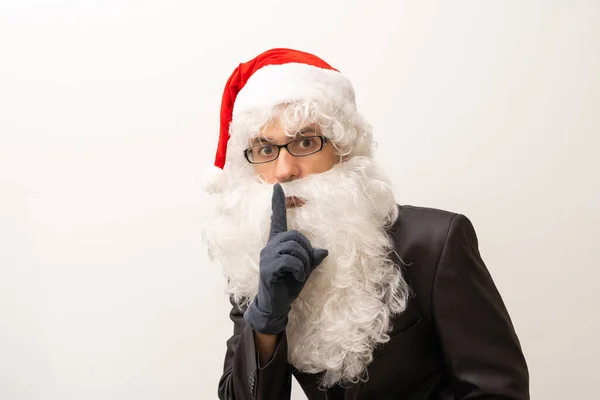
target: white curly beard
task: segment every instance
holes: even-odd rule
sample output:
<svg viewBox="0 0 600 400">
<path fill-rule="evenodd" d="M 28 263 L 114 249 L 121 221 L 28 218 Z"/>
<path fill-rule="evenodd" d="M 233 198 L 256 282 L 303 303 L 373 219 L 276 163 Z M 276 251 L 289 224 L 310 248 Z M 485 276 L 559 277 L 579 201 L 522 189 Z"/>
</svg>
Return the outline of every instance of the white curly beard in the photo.
<svg viewBox="0 0 600 400">
<path fill-rule="evenodd" d="M 331 170 L 282 185 L 287 196 L 295 196 L 307 200 L 303 207 L 288 209 L 288 229 L 295 229 L 305 234 L 314 246 L 329 249 L 329 255 L 310 276 L 300 295 L 292 305 L 286 331 L 288 342 L 288 361 L 299 370 L 308 373 L 324 372 L 321 384 L 326 387 L 339 383 L 357 382 L 366 378 L 366 368 L 372 360 L 372 350 L 376 344 L 388 342 L 391 317 L 405 309 L 409 289 L 399 269 L 389 258 L 394 246 L 386 230 L 397 219 L 398 209 L 390 186 L 384 175 L 370 158 L 358 157 L 337 165 Z M 239 303 L 251 301 L 258 289 L 259 254 L 267 240 L 271 210 L 272 185 L 253 182 L 240 187 L 227 189 L 222 195 L 215 218 L 205 230 L 204 235 L 211 258 L 221 264 L 228 282 L 228 291 Z"/>
</svg>

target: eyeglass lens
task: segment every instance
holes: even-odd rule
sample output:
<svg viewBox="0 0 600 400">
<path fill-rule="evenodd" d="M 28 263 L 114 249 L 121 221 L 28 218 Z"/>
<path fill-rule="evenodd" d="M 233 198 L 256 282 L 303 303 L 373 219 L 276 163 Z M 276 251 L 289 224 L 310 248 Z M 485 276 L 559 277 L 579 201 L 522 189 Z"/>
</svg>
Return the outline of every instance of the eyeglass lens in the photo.
<svg viewBox="0 0 600 400">
<path fill-rule="evenodd" d="M 312 154 L 319 151 L 322 146 L 322 141 L 321 137 L 315 136 L 313 137 L 302 137 L 288 143 L 287 145 L 287 149 L 290 154 L 294 156 L 304 156 Z M 259 163 L 271 161 L 277 158 L 280 150 L 278 146 L 274 144 L 265 143 L 250 148 L 247 153 L 250 161 L 255 163 Z"/>
</svg>

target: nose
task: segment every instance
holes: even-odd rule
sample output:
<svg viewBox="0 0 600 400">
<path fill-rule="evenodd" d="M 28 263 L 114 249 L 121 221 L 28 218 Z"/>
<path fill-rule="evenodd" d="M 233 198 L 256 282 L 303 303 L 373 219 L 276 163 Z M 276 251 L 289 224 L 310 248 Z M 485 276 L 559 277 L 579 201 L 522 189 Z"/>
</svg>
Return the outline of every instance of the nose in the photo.
<svg viewBox="0 0 600 400">
<path fill-rule="evenodd" d="M 275 160 L 276 164 L 275 169 L 275 176 L 277 183 L 281 183 L 294 180 L 299 177 L 300 171 L 299 166 L 297 162 L 297 157 L 292 156 L 284 147 L 280 151 L 279 157 Z"/>
</svg>

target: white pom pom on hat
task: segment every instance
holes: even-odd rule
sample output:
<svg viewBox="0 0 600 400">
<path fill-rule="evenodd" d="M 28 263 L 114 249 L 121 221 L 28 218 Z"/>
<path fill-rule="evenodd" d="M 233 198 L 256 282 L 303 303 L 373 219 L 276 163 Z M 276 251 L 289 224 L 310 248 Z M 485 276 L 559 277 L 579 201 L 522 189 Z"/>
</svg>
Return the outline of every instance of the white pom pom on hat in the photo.
<svg viewBox="0 0 600 400">
<path fill-rule="evenodd" d="M 222 99 L 220 115 L 220 131 L 214 166 L 204 171 L 202 179 L 204 191 L 212 194 L 222 192 L 226 186 L 226 175 L 224 171 L 228 142 L 230 135 L 229 129 L 234 113 L 238 114 L 256 107 L 273 107 L 279 104 L 313 98 L 318 98 L 324 94 L 331 100 L 343 107 L 349 104 L 356 108 L 354 90 L 349 80 L 323 60 L 312 54 L 292 49 L 276 48 L 262 53 L 250 61 L 240 64 L 234 71 L 226 83 Z"/>
<path fill-rule="evenodd" d="M 202 176 L 202 186 L 206 193 L 210 194 L 214 194 L 222 192 L 226 183 L 225 174 L 222 168 L 215 166 L 211 166 L 205 170 Z"/>
</svg>

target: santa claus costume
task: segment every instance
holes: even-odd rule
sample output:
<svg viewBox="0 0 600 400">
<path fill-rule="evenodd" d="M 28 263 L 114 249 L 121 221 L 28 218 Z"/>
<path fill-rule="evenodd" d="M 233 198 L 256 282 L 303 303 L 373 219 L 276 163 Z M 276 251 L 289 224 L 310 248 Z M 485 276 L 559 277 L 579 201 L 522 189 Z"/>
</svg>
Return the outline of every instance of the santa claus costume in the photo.
<svg viewBox="0 0 600 400">
<path fill-rule="evenodd" d="M 528 370 L 507 310 L 479 254 L 475 232 L 466 216 L 440 210 L 398 205 L 386 173 L 374 162 L 372 128 L 358 112 L 352 84 L 342 73 L 312 54 L 290 49 L 272 49 L 237 67 L 226 84 L 222 100 L 220 134 L 214 167 L 205 174 L 205 188 L 218 197 L 217 208 L 203 232 L 211 259 L 223 268 L 232 305 L 233 336 L 228 340 L 223 373 L 218 390 L 220 399 L 289 399 L 293 374 L 309 399 L 528 399 Z M 265 268 L 272 229 L 271 225 L 273 186 L 259 177 L 244 155 L 251 139 L 261 136 L 261 129 L 275 120 L 292 139 L 301 126 L 314 125 L 334 145 L 340 160 L 328 171 L 280 183 L 285 195 L 303 199 L 302 206 L 286 210 L 286 230 L 298 233 L 314 249 L 325 249 L 329 254 L 302 279 L 301 289 L 283 315 L 274 325 L 279 336 L 277 347 L 269 362 L 260 366 L 253 333 L 272 325 L 255 322 L 269 317 L 269 311 L 260 310 L 260 298 L 268 283 L 261 279 L 261 268 Z"/>
</svg>

